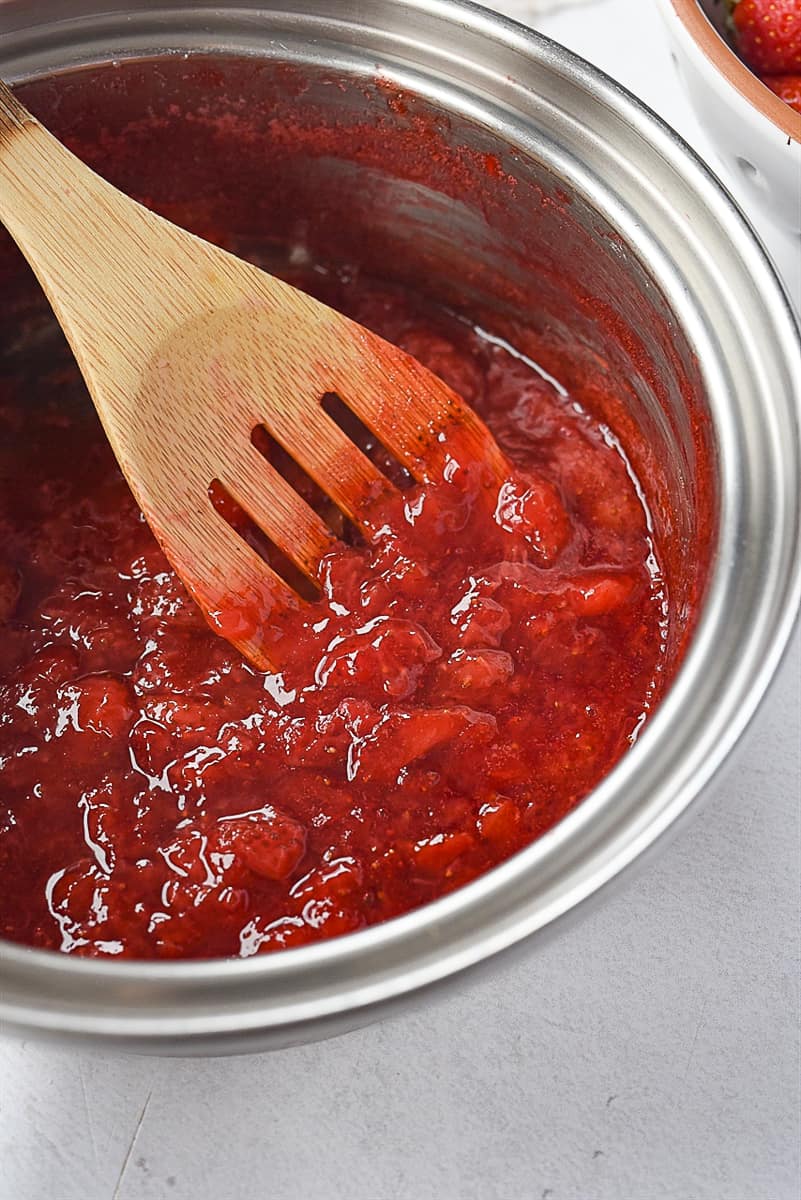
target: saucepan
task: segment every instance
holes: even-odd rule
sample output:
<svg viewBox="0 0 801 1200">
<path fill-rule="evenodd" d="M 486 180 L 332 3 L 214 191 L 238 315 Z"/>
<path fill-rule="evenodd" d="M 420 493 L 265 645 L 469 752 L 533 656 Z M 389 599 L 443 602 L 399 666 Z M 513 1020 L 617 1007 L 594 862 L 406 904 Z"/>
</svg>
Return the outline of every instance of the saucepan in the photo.
<svg viewBox="0 0 801 1200">
<path fill-rule="evenodd" d="M 596 415 L 640 432 L 637 470 L 652 492 L 656 532 L 676 563 L 672 652 L 681 666 L 659 708 L 619 764 L 576 809 L 534 844 L 468 886 L 408 915 L 327 943 L 239 961 L 92 961 L 0 942 L 0 1012 L 5 1028 L 156 1053 L 228 1053 L 278 1047 L 343 1031 L 427 998 L 428 992 L 503 951 L 528 953 L 654 847 L 690 810 L 739 742 L 777 667 L 793 625 L 799 597 L 799 329 L 780 283 L 748 224 L 716 179 L 671 130 L 613 81 L 547 39 L 472 4 L 451 0 L 234 0 L 224 4 L 203 0 L 7 0 L 0 8 L 0 75 L 16 84 L 39 80 L 39 99 L 56 124 L 93 66 L 108 85 L 93 117 L 96 134 L 131 119 L 131 108 L 186 111 L 209 101 L 267 113 L 291 152 L 263 190 L 284 189 L 282 237 L 340 238 L 344 255 L 381 262 L 387 276 L 417 286 L 437 301 L 525 333 L 532 354 L 547 363 L 549 353 L 569 345 L 579 378 L 613 380 L 619 411 Z M 260 166 L 245 142 L 224 163 L 200 143 L 181 161 L 160 164 L 164 178 L 183 170 L 193 193 L 243 226 L 271 219 L 270 209 L 247 207 Z M 127 71 L 140 81 L 121 100 L 112 82 Z M 302 146 L 292 141 L 299 104 L 307 115 Z M 156 200 L 162 183 L 154 167 L 148 183 Z"/>
</svg>

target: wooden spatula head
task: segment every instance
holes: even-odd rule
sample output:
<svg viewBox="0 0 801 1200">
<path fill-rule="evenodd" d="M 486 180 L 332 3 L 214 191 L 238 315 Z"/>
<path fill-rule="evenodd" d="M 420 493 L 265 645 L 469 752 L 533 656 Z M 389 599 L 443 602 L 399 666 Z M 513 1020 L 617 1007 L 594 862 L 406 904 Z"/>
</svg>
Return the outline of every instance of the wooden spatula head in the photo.
<svg viewBox="0 0 801 1200">
<path fill-rule="evenodd" d="M 450 431 L 458 428 L 459 446 L 501 474 L 504 460 L 486 427 L 453 391 L 409 356 L 313 298 L 160 218 L 103 181 L 39 125 L 0 82 L 0 217 L 29 259 L 69 339 L 120 465 L 148 522 L 172 564 L 213 625 L 260 668 L 281 668 L 281 623 L 303 601 L 219 513 L 209 496 L 212 485 L 221 486 L 304 575 L 316 579 L 321 558 L 337 540 L 331 530 L 253 445 L 253 431 L 262 426 L 369 538 L 375 532 L 374 515 L 394 487 L 323 409 L 323 397 L 334 392 L 418 481 L 438 478 L 444 468 Z"/>
</svg>

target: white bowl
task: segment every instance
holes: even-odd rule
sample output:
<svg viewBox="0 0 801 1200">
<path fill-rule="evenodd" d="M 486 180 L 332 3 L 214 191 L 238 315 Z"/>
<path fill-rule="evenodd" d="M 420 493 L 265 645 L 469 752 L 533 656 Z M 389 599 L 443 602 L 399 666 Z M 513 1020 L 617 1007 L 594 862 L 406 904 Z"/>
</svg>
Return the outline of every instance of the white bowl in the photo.
<svg viewBox="0 0 801 1200">
<path fill-rule="evenodd" d="M 801 229 L 801 116 L 783 102 L 742 62 L 727 39 L 724 6 L 719 0 L 656 0 L 667 27 L 677 67 L 697 116 L 707 131 L 720 158 L 735 176 L 740 176 L 753 199 L 779 225 L 798 233 Z"/>
</svg>

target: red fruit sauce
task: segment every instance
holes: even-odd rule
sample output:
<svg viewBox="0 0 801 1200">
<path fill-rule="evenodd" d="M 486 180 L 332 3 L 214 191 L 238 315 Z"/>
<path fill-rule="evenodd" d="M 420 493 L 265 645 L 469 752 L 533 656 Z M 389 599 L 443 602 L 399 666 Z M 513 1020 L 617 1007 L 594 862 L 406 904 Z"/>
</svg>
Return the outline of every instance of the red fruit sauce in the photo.
<svg viewBox="0 0 801 1200">
<path fill-rule="evenodd" d="M 668 600 L 643 489 L 612 430 L 595 420 L 565 388 L 508 344 L 408 291 L 345 266 L 311 262 L 284 274 L 416 356 L 476 407 L 513 464 L 508 479 L 491 479 L 483 464 L 464 460 L 455 440 L 446 479 L 415 486 L 363 430 L 350 431 L 403 489 L 373 545 L 362 543 L 289 463 L 278 462 L 344 538 L 322 564 L 320 597 L 305 603 L 288 633 L 294 648 L 282 676 L 258 673 L 208 628 L 157 547 L 116 465 L 72 359 L 52 324 L 28 307 L 27 337 L 5 354 L 0 384 L 0 937 L 69 953 L 140 958 L 254 955 L 348 933 L 413 909 L 478 877 L 548 829 L 580 801 L 630 747 L 667 682 Z"/>
</svg>

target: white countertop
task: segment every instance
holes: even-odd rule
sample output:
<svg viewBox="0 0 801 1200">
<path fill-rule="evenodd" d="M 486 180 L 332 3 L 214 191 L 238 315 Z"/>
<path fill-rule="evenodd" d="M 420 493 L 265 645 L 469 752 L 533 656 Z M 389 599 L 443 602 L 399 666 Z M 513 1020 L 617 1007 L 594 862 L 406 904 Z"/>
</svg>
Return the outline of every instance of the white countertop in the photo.
<svg viewBox="0 0 801 1200">
<path fill-rule="evenodd" d="M 799 886 L 801 870 L 798 637 L 731 771 L 718 781 L 700 812 L 652 864 L 561 935 L 434 1000 L 415 1012 L 329 1042 L 263 1056 L 207 1060 L 135 1059 L 0 1039 L 0 1198 L 8 1200 L 661 1200 L 797 1200 L 799 1193 Z M 706 141 L 681 94 L 651 0 L 603 0 L 539 19 L 539 26 L 630 86 L 706 156 Z M 797 300 L 801 300 L 800 243 L 771 229 L 751 213 Z"/>
</svg>

